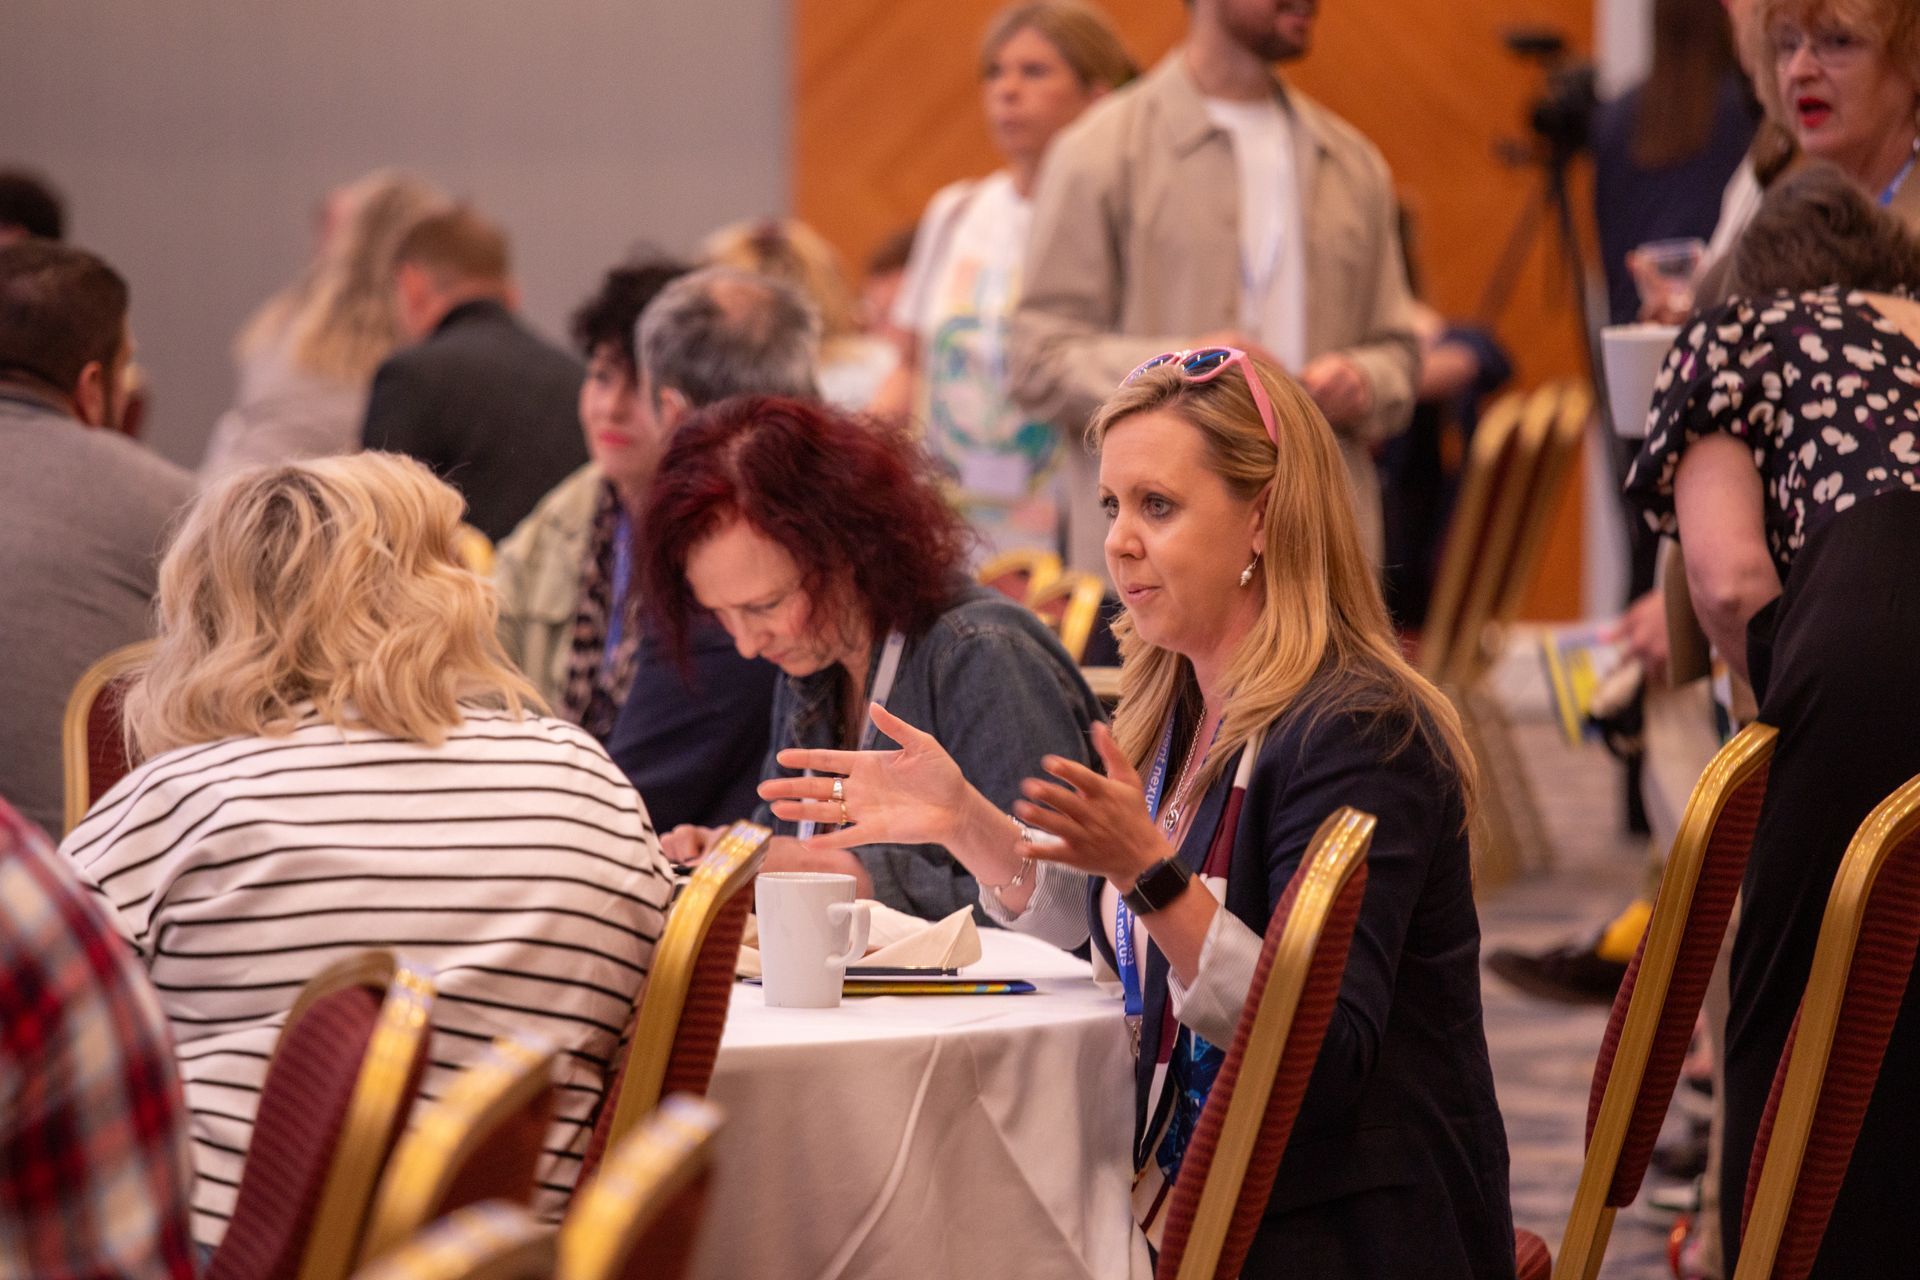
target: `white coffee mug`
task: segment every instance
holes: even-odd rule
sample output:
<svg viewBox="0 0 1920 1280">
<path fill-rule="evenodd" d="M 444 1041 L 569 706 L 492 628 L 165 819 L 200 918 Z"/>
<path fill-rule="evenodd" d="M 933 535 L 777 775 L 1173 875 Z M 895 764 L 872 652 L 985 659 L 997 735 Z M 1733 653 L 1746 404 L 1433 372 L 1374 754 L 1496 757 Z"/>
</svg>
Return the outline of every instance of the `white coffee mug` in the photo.
<svg viewBox="0 0 1920 1280">
<path fill-rule="evenodd" d="M 868 903 L 855 901 L 856 881 L 851 875 L 807 872 L 773 873 L 761 873 L 756 880 L 756 904 L 764 997 L 767 1007 L 830 1008 L 840 1004 L 846 966 L 865 953 L 871 922 Z"/>
</svg>

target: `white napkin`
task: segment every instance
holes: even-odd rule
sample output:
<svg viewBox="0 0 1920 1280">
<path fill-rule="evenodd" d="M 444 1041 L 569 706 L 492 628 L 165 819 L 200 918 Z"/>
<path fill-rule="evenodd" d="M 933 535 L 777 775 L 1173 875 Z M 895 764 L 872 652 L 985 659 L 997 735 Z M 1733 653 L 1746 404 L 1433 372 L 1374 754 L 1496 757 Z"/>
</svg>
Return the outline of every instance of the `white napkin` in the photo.
<svg viewBox="0 0 1920 1280">
<path fill-rule="evenodd" d="M 970 908 L 962 908 L 940 920 L 929 922 L 866 899 L 872 917 L 867 950 L 859 963 L 866 965 L 920 968 L 957 968 L 978 962 L 982 955 L 981 941 Z M 759 977 L 762 971 L 757 942 L 757 917 L 749 916 L 736 969 L 738 977 Z"/>
</svg>

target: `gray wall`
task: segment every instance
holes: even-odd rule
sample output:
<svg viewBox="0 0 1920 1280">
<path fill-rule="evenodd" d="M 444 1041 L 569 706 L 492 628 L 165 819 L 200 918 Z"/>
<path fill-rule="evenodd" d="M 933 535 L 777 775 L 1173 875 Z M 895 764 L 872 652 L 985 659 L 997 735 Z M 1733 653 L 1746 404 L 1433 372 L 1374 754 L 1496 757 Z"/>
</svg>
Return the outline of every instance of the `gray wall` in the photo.
<svg viewBox="0 0 1920 1280">
<path fill-rule="evenodd" d="M 232 393 L 230 338 L 254 306 L 297 272 L 310 246 L 310 212 L 325 189 L 384 163 L 412 167 L 499 218 L 511 233 L 528 317 L 555 337 L 601 271 L 641 239 L 682 251 L 722 220 L 784 211 L 788 203 L 788 7 L 779 0 L 268 0 L 0 0 L 0 164 L 28 163 L 47 172 L 69 196 L 72 239 L 103 254 L 131 280 L 135 334 L 155 392 L 148 439 L 163 453 L 192 464 Z"/>
</svg>

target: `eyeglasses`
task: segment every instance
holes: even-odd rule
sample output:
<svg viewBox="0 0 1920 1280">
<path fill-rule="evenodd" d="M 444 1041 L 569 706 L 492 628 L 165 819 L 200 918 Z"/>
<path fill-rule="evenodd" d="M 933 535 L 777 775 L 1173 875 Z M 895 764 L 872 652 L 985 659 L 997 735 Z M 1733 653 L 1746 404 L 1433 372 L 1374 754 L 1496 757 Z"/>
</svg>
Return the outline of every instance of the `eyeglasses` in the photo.
<svg viewBox="0 0 1920 1280">
<path fill-rule="evenodd" d="M 1773 30 L 1770 35 L 1771 46 L 1777 65 L 1783 65 L 1791 61 L 1802 49 L 1806 49 L 1816 63 L 1829 70 L 1847 63 L 1866 51 L 1871 43 L 1860 34 L 1836 28 L 1827 28 L 1808 33 L 1790 25 L 1784 25 Z"/>
<path fill-rule="evenodd" d="M 1239 365 L 1269 439 L 1277 446 L 1276 414 L 1246 351 L 1229 347 L 1212 347 L 1163 353 L 1143 362 L 1123 379 L 1121 385 L 1126 386 L 1150 370 L 1173 367 L 1189 382 L 1199 384 L 1218 378 L 1228 367 Z"/>
</svg>

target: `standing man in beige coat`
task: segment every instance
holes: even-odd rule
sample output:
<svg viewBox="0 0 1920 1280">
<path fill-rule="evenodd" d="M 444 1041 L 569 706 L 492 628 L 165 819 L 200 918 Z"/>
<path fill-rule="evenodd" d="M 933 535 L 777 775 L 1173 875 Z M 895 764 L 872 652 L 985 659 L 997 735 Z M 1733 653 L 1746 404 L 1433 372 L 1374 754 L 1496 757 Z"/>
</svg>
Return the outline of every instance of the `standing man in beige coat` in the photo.
<svg viewBox="0 0 1920 1280">
<path fill-rule="evenodd" d="M 1390 172 L 1376 149 L 1355 129 L 1274 76 L 1271 67 L 1306 53 L 1318 0 L 1192 0 L 1188 39 L 1141 80 L 1111 95 L 1054 141 L 1037 179 L 1024 289 L 1010 329 L 1013 396 L 1033 414 L 1056 425 L 1074 446 L 1092 411 L 1139 362 L 1167 350 L 1223 344 L 1265 353 L 1299 378 L 1343 442 L 1363 536 L 1377 559 L 1381 542 L 1380 497 L 1370 447 L 1404 429 L 1412 409 L 1417 353 Z M 1077 567 L 1098 571 L 1104 562 L 1094 466 L 1083 447 L 1067 448 L 1068 555 Z"/>
</svg>

